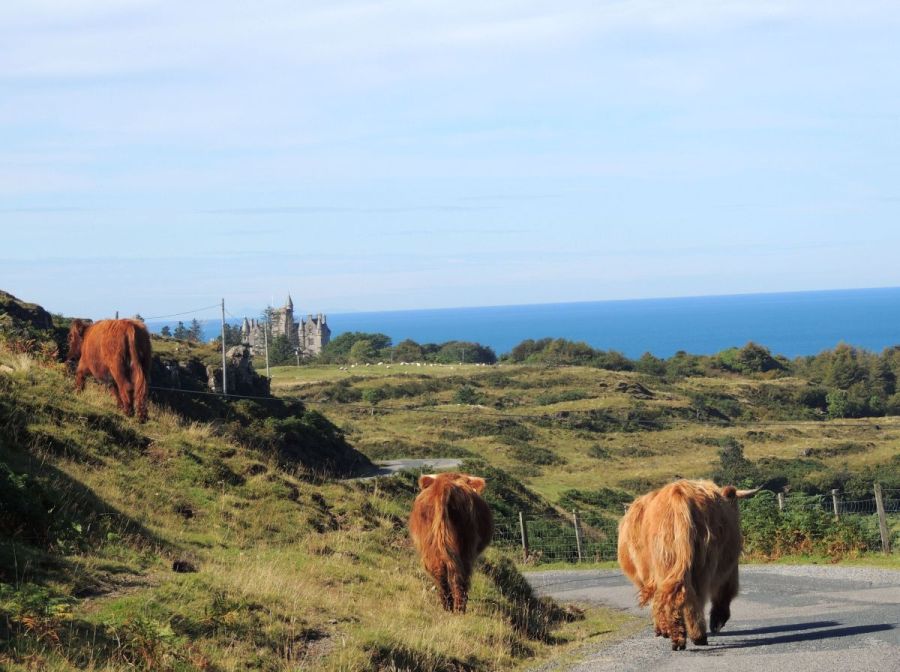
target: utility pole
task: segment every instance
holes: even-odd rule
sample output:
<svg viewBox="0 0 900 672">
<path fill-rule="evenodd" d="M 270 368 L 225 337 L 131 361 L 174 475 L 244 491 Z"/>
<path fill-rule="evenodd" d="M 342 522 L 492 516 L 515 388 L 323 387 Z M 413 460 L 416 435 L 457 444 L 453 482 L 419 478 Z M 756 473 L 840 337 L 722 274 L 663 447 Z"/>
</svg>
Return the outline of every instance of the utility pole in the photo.
<svg viewBox="0 0 900 672">
<path fill-rule="evenodd" d="M 265 345 L 266 367 L 266 374 L 267 378 L 270 378 L 269 361 L 268 338 L 268 328 L 271 318 L 271 308 L 266 310 L 266 321 L 264 324 L 264 339 Z"/>
<path fill-rule="evenodd" d="M 222 352 L 222 381 L 223 395 L 227 395 L 227 378 L 226 355 L 225 305 L 224 297 L 221 302 L 222 323 L 221 328 Z"/>
</svg>

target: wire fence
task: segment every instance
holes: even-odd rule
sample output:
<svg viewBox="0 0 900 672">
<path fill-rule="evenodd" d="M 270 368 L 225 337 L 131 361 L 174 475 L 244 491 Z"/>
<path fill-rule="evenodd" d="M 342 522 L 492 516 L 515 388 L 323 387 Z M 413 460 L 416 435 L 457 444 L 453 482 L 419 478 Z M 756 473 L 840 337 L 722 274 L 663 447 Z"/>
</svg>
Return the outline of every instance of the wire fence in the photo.
<svg viewBox="0 0 900 672">
<path fill-rule="evenodd" d="M 495 520 L 494 544 L 501 547 L 515 548 L 519 551 L 524 562 L 535 564 L 559 562 L 596 562 L 616 560 L 616 532 L 601 529 L 584 521 L 578 513 L 568 516 L 534 516 L 521 514 L 519 519 L 502 518 Z M 603 527 L 615 526 L 614 520 Z"/>
<path fill-rule="evenodd" d="M 617 557 L 616 518 L 582 513 L 537 515 L 520 512 L 518 518 L 506 516 L 495 518 L 494 545 L 515 551 L 524 563 L 533 564 L 562 562 L 569 563 L 615 561 Z M 858 541 L 869 551 L 900 552 L 900 489 L 882 489 L 881 494 L 883 516 L 880 515 L 877 496 L 850 499 L 838 490 L 826 495 L 778 494 L 776 506 L 779 512 L 788 514 L 801 511 L 814 512 L 829 526 L 837 527 L 843 522 L 855 522 L 861 532 Z"/>
</svg>

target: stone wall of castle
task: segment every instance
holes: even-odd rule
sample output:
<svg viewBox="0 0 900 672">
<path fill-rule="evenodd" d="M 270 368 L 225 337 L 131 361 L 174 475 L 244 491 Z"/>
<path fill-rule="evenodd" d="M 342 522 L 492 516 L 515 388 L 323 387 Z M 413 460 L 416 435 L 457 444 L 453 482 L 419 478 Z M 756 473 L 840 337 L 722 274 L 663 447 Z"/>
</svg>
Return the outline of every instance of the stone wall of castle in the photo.
<svg viewBox="0 0 900 672">
<path fill-rule="evenodd" d="M 317 315 L 309 314 L 298 323 L 294 319 L 292 299 L 289 295 L 286 304 L 281 308 L 273 310 L 268 335 L 270 339 L 279 336 L 285 336 L 294 348 L 299 348 L 301 355 L 307 357 L 318 355 L 330 340 L 330 329 L 327 324 L 325 315 L 321 313 Z M 249 345 L 252 355 L 265 355 L 265 324 L 254 319 L 248 320 L 245 316 L 241 330 L 241 342 Z"/>
</svg>

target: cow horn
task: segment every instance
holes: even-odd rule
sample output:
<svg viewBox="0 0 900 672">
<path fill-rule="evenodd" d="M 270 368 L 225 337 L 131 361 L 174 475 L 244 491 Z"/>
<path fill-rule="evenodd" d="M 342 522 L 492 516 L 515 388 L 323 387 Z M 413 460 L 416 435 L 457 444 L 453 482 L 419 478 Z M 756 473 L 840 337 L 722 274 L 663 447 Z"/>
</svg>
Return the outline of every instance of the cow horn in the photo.
<svg viewBox="0 0 900 672">
<path fill-rule="evenodd" d="M 735 497 L 738 498 L 746 498 L 754 495 L 762 489 L 762 485 L 758 487 L 753 489 L 741 490 L 736 490 Z"/>
</svg>

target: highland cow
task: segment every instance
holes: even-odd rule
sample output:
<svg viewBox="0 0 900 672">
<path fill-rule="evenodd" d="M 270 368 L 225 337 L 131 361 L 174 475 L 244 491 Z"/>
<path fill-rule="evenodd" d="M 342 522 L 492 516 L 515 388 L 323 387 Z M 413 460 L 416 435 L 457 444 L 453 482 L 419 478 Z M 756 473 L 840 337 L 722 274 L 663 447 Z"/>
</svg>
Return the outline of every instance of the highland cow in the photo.
<svg viewBox="0 0 900 672">
<path fill-rule="evenodd" d="M 491 511 L 481 495 L 486 485 L 483 478 L 451 472 L 434 475 L 422 475 L 419 480 L 420 492 L 414 502 L 409 522 L 411 535 L 425 568 L 435 581 L 443 607 L 449 611 L 465 613 L 471 576 L 476 558 L 488 545 L 494 532 Z"/>
<path fill-rule="evenodd" d="M 149 334 L 143 323 L 136 320 L 119 319 L 115 320 L 104 320 L 91 324 L 77 319 L 72 322 L 68 338 L 68 361 L 77 361 L 75 380 L 76 390 L 81 391 L 84 386 L 84 378 L 88 373 L 99 381 L 112 382 L 112 393 L 120 409 L 129 417 L 136 412 L 140 421 L 145 421 L 147 416 L 147 395 L 152 352 Z"/>
<path fill-rule="evenodd" d="M 732 486 L 720 487 L 709 481 L 679 480 L 640 497 L 631 504 L 619 524 L 618 559 L 622 570 L 637 587 L 639 603 L 643 606 L 652 601 L 652 615 L 657 636 L 671 637 L 672 650 L 684 650 L 687 634 L 695 645 L 707 645 L 707 633 L 704 611 L 706 602 L 711 599 L 710 630 L 717 633 L 730 617 L 730 604 L 738 591 L 738 564 L 742 544 L 737 499 L 753 495 L 757 490 L 737 490 Z"/>
</svg>

